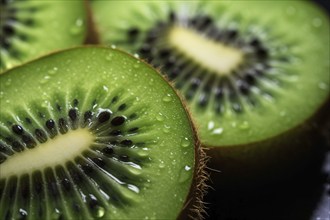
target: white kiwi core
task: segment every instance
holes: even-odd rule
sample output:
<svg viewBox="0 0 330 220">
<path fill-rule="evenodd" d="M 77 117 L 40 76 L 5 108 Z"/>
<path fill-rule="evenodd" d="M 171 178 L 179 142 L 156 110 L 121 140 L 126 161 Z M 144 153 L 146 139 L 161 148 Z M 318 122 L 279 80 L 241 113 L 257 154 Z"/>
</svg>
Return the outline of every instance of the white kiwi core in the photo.
<svg viewBox="0 0 330 220">
<path fill-rule="evenodd" d="M 36 147 L 32 149 L 27 149 L 22 152 L 14 154 L 10 157 L 2 164 L 0 168 L 1 178 L 6 178 L 12 175 L 20 175 L 26 173 L 30 173 L 35 170 L 41 170 L 47 167 L 53 167 L 60 164 L 64 164 L 68 161 L 72 160 L 83 151 L 87 149 L 92 144 L 94 140 L 94 136 L 86 129 L 78 129 L 70 131 L 64 135 L 58 135 L 52 139 L 48 139 L 47 142 L 40 144 Z"/>
<path fill-rule="evenodd" d="M 178 50 L 204 67 L 220 75 L 228 75 L 235 68 L 243 62 L 244 54 L 238 49 L 224 45 L 223 44 L 207 38 L 194 30 L 178 26 L 176 26 L 170 29 L 169 36 L 169 42 Z"/>
</svg>

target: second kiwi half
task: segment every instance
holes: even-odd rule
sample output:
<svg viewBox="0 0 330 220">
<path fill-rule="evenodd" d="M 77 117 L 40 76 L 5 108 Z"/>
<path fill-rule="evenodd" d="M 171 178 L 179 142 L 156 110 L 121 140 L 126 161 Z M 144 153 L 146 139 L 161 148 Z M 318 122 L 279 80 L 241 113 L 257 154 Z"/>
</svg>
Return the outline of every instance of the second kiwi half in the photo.
<svg viewBox="0 0 330 220">
<path fill-rule="evenodd" d="M 169 78 L 184 97 L 196 123 L 202 144 L 210 148 L 209 153 L 213 158 L 214 168 L 226 171 L 226 165 L 238 168 L 243 175 L 249 175 L 250 167 L 257 171 L 271 166 L 288 165 L 285 161 L 291 163 L 299 153 L 297 151 L 307 151 L 305 146 L 314 144 L 309 134 L 317 132 L 316 120 L 329 99 L 329 18 L 322 10 L 310 2 L 297 1 L 284 2 L 274 1 L 142 1 L 128 4 L 117 1 L 91 1 L 100 43 L 112 44 L 138 55 L 160 69 Z"/>
</svg>

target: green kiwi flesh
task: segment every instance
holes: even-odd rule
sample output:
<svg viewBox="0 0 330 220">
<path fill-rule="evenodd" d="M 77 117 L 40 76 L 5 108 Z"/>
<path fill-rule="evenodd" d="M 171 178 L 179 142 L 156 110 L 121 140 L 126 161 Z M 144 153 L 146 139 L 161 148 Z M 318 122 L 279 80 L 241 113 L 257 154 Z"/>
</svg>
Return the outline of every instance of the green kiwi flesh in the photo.
<svg viewBox="0 0 330 220">
<path fill-rule="evenodd" d="M 230 150 L 239 146 L 247 146 L 244 153 L 251 154 L 249 146 L 280 138 L 303 124 L 317 112 L 329 97 L 329 18 L 321 9 L 307 1 L 142 1 L 132 4 L 116 1 L 103 1 L 93 0 L 91 4 L 100 42 L 115 45 L 132 53 L 136 53 L 161 70 L 173 82 L 185 99 L 196 123 L 202 144 L 213 149 L 226 148 Z M 273 146 L 278 141 L 270 141 L 267 145 Z"/>
<path fill-rule="evenodd" d="M 86 20 L 85 3 L 83 0 L 73 1 L 38 1 L 28 0 L 24 1 L 20 0 L 2 0 L 0 3 L 1 8 L 0 41 L 1 46 L 0 53 L 0 71 L 2 71 L 41 55 L 49 52 L 53 50 L 63 49 L 71 46 L 83 44 L 86 34 Z"/>
<path fill-rule="evenodd" d="M 188 114 L 175 91 L 155 69 L 136 58 L 116 49 L 97 47 L 81 47 L 54 53 L 4 72 L 0 77 L 0 132 L 0 219 L 12 219 L 176 219 L 192 199 L 193 178 L 196 182 L 199 154 L 196 136 Z"/>
</svg>

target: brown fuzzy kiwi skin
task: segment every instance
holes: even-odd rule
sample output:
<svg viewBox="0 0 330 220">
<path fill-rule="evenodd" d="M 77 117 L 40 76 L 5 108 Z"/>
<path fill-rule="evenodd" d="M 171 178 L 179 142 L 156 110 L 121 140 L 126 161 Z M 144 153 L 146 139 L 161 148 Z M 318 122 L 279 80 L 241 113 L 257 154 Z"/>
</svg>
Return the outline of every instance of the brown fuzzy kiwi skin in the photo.
<svg viewBox="0 0 330 220">
<path fill-rule="evenodd" d="M 211 178 L 215 186 L 220 185 L 229 188 L 237 187 L 244 188 L 252 188 L 267 184 L 273 183 L 285 179 L 302 172 L 310 166 L 324 154 L 324 149 L 322 146 L 322 131 L 326 130 L 325 126 L 326 122 L 326 117 L 330 108 L 330 97 L 319 109 L 317 112 L 304 122 L 288 131 L 277 136 L 260 142 L 244 145 L 224 147 L 203 146 L 209 149 L 207 152 L 210 159 L 208 166 L 215 171 L 211 172 Z"/>
<path fill-rule="evenodd" d="M 203 200 L 207 192 L 208 187 L 207 183 L 209 179 L 209 174 L 207 171 L 207 163 L 209 159 L 206 153 L 207 149 L 202 147 L 198 137 L 197 132 L 190 113 L 184 100 L 180 94 L 173 86 L 171 82 L 162 74 L 161 74 L 159 69 L 156 69 L 143 59 L 139 60 L 144 63 L 151 68 L 155 70 L 164 81 L 168 84 L 177 95 L 181 101 L 189 119 L 192 130 L 193 130 L 195 143 L 194 147 L 195 155 L 195 169 L 193 175 L 193 181 L 188 195 L 186 199 L 182 209 L 177 219 L 182 220 L 191 219 L 198 220 L 203 219 L 206 214 L 205 208 L 205 204 Z M 99 48 L 108 49 L 110 48 L 105 46 L 99 45 L 83 45 L 79 46 L 76 46 L 69 48 L 53 51 L 34 59 L 22 64 L 18 65 L 9 70 L 17 68 L 23 65 L 28 65 L 29 63 L 44 57 L 50 56 L 59 52 L 66 51 L 76 48 Z M 136 58 L 130 54 L 120 49 L 115 49 L 132 57 Z M 8 69 L 2 73 L 7 75 Z"/>
<path fill-rule="evenodd" d="M 85 44 L 100 44 L 100 39 L 98 31 L 96 26 L 95 23 L 91 7 L 91 3 L 90 0 L 85 0 L 85 2 L 87 13 L 87 27 L 88 33 L 85 40 Z"/>
</svg>

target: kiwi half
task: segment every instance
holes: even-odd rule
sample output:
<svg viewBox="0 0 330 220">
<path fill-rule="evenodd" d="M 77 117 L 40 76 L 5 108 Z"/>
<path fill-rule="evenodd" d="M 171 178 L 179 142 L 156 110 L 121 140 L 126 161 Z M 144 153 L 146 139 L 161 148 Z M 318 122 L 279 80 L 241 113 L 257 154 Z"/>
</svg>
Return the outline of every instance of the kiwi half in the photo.
<svg viewBox="0 0 330 220">
<path fill-rule="evenodd" d="M 181 101 L 174 90 L 154 68 L 123 52 L 108 48 L 96 47 L 70 49 L 55 53 L 12 69 L 0 75 L 0 100 L 1 104 L 0 119 L 0 218 L 5 220 L 16 219 L 174 219 L 180 216 L 186 219 L 189 214 L 197 217 L 201 214 L 200 199 L 203 183 L 203 155 L 188 115 Z"/>
<path fill-rule="evenodd" d="M 1 47 L 0 52 L 0 71 L 10 68 L 16 65 L 56 49 L 63 49 L 70 46 L 79 45 L 84 42 L 86 35 L 86 20 L 85 3 L 83 0 L 71 1 L 45 1 L 23 0 L 2 0 L 0 3 L 1 24 L 0 22 L 0 43 Z"/>
<path fill-rule="evenodd" d="M 235 158 L 255 156 L 256 152 L 261 154 L 268 151 L 272 154 L 280 149 L 269 150 L 275 146 L 287 150 L 284 144 L 289 140 L 290 146 L 300 138 L 294 138 L 301 126 L 319 111 L 329 97 L 329 18 L 325 13 L 310 2 L 304 1 L 160 1 L 142 1 L 132 4 L 116 1 L 103 1 L 93 0 L 91 4 L 94 14 L 95 25 L 98 29 L 100 43 L 113 44 L 132 53 L 136 53 L 156 67 L 161 68 L 163 74 L 173 81 L 174 85 L 185 98 L 196 124 L 202 144 L 212 149 L 209 153 L 217 158 L 228 153 Z"/>
</svg>

